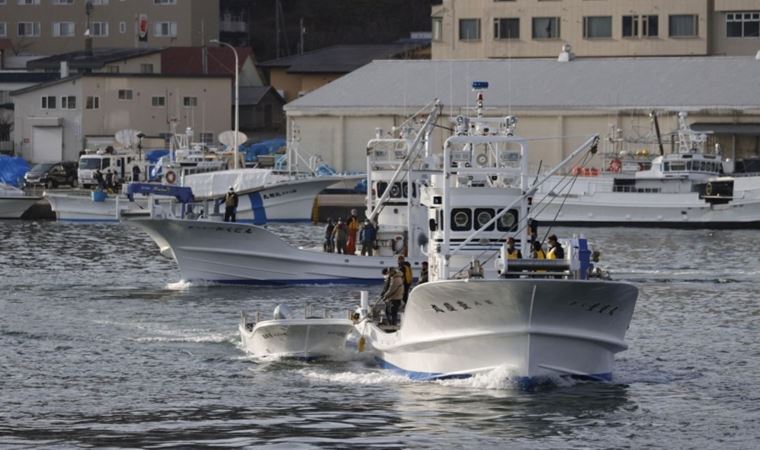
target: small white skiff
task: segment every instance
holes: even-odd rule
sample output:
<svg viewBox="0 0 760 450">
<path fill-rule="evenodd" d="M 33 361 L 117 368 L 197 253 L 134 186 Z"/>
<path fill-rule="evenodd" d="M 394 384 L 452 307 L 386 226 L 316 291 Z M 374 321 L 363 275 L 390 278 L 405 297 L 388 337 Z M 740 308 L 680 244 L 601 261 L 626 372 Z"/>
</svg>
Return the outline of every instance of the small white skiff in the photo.
<svg viewBox="0 0 760 450">
<path fill-rule="evenodd" d="M 354 329 L 354 323 L 348 319 L 306 317 L 302 319 L 293 318 L 289 311 L 282 305 L 278 305 L 274 312 L 274 320 L 252 321 L 242 312 L 239 327 L 243 349 L 248 353 L 257 358 L 287 358 L 309 360 L 321 358 L 340 357 L 349 354 L 346 346 L 347 340 Z"/>
</svg>

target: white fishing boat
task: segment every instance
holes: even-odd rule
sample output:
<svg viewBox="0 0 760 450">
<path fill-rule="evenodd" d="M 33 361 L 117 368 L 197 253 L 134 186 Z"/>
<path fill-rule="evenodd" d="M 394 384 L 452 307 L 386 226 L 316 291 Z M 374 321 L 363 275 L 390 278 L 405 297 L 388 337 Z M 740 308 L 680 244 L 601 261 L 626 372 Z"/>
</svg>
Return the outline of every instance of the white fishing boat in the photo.
<svg viewBox="0 0 760 450">
<path fill-rule="evenodd" d="M 604 170 L 575 168 L 573 178 L 555 176 L 538 191 L 535 199 L 535 218 L 541 222 L 580 226 L 643 226 L 689 228 L 760 228 L 760 176 L 741 176 L 733 174 L 733 162 L 722 160 L 719 150 L 712 151 L 706 148 L 706 135 L 691 131 L 686 123 L 686 113 L 680 113 L 677 147 L 674 153 L 659 155 L 643 163 L 624 164 L 625 158 L 612 158 Z"/>
<path fill-rule="evenodd" d="M 23 190 L 5 183 L 0 183 L 0 219 L 19 219 L 33 204 L 42 199 L 42 196 L 37 196 L 27 195 Z"/>
<path fill-rule="evenodd" d="M 243 349 L 255 358 L 288 358 L 310 360 L 321 358 L 338 358 L 347 356 L 351 351 L 346 347 L 348 338 L 354 330 L 354 324 L 352 320 L 326 317 L 316 317 L 309 314 L 308 309 L 304 318 L 297 318 L 283 305 L 279 305 L 274 309 L 273 320 L 251 320 L 245 313 L 241 313 L 241 320 L 239 324 L 239 330 Z"/>
<path fill-rule="evenodd" d="M 345 175 L 317 176 L 316 168 L 309 168 L 309 172 L 299 172 L 296 162 L 282 170 L 256 168 L 228 169 L 229 162 L 221 155 L 201 149 L 199 144 L 192 142 L 192 130 L 188 129 L 184 134 L 176 134 L 172 136 L 170 154 L 160 161 L 158 175 L 160 182 L 170 185 L 178 185 L 191 188 L 197 202 L 210 202 L 210 208 L 204 210 L 204 217 L 214 221 L 223 219 L 223 199 L 231 187 L 239 196 L 237 220 L 244 223 L 264 224 L 271 221 L 294 222 L 311 220 L 313 201 L 321 191 L 334 184 L 359 180 L 361 176 Z M 134 213 L 148 210 L 149 198 L 137 197 L 128 202 L 125 193 L 112 193 L 83 191 L 63 192 L 46 191 L 45 195 L 58 220 L 74 222 L 117 222 L 121 212 Z M 90 173 L 82 175 L 84 169 L 80 169 L 80 177 L 93 177 Z M 85 155 L 81 159 L 100 157 Z M 126 159 L 121 165 L 127 165 Z"/>
<path fill-rule="evenodd" d="M 508 259 L 505 241 L 508 236 L 518 238 L 527 257 L 528 222 L 531 212 L 528 200 L 547 178 L 530 181 L 528 175 L 528 140 L 512 135 L 508 119 L 483 119 L 480 114 L 474 118 L 458 117 L 456 133 L 444 143 L 442 170 L 421 188 L 422 204 L 427 208 L 431 232 L 429 249 L 430 281 L 411 290 L 399 327 L 382 327 L 365 302 L 358 311 L 362 320 L 356 327 L 361 334 L 359 349 L 373 353 L 381 365 L 415 379 L 434 379 L 467 377 L 504 367 L 517 379 L 531 381 L 560 376 L 575 376 L 598 380 L 611 379 L 614 354 L 627 348 L 624 337 L 632 317 L 638 291 L 634 285 L 590 277 L 598 272 L 592 269 L 586 240 L 582 238 L 564 239 L 565 256 L 557 259 Z M 571 159 L 595 149 L 599 137 L 592 137 L 546 174 L 550 177 Z M 497 225 L 504 216 L 513 216 L 512 229 L 498 230 Z"/>
<path fill-rule="evenodd" d="M 440 105 L 432 102 L 400 127 L 389 137 L 381 133 L 368 144 L 368 194 L 367 217 L 377 223 L 377 244 L 372 256 L 323 252 L 323 248 L 297 248 L 264 227 L 242 223 L 220 223 L 201 218 L 186 219 L 175 212 L 166 214 L 162 208 L 152 208 L 149 216 L 124 218 L 145 230 L 160 247 L 163 255 L 173 255 L 185 280 L 225 283 L 250 284 L 319 284 L 380 282 L 382 268 L 397 266 L 396 256 L 404 254 L 415 268 L 425 258 L 419 245 L 427 233 L 426 209 L 419 207 L 418 187 L 421 180 L 438 170 L 440 158 L 429 153 L 428 138 L 440 112 Z M 193 210 L 209 210 L 209 206 L 197 205 Z M 415 125 L 417 118 L 424 118 L 421 125 Z"/>
</svg>

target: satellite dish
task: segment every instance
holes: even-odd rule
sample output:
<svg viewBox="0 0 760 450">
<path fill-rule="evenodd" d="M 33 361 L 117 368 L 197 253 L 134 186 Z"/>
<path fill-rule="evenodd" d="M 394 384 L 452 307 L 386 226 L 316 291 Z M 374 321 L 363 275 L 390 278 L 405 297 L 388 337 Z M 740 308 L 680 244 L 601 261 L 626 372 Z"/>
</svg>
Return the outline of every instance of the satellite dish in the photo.
<svg viewBox="0 0 760 450">
<path fill-rule="evenodd" d="M 221 132 L 218 137 L 219 141 L 229 149 L 234 150 L 235 139 L 234 138 L 236 133 L 232 130 Z M 247 135 L 241 132 L 237 132 L 237 145 L 239 146 L 245 142 L 246 142 L 248 138 Z"/>
<path fill-rule="evenodd" d="M 140 135 L 145 136 L 141 131 L 132 129 L 122 129 L 115 133 L 114 137 L 116 142 L 120 144 L 126 148 L 131 148 L 139 143 L 140 139 Z"/>
</svg>

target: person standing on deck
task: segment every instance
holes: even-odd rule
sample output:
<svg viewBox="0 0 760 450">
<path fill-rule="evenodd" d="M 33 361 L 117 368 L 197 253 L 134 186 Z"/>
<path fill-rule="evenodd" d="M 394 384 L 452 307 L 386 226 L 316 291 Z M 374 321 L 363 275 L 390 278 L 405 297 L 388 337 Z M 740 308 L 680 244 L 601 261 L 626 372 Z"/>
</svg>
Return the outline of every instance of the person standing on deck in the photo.
<svg viewBox="0 0 760 450">
<path fill-rule="evenodd" d="M 403 293 L 403 300 L 404 304 L 406 303 L 411 285 L 413 281 L 413 276 L 412 269 L 410 263 L 406 262 L 404 256 L 400 255 L 397 258 L 398 266 L 398 270 L 400 273 L 402 278 L 404 290 Z"/>
<path fill-rule="evenodd" d="M 140 176 L 141 170 L 139 166 L 140 165 L 135 164 L 132 168 L 132 181 L 135 182 L 139 182 L 140 180 Z"/>
<path fill-rule="evenodd" d="M 547 259 L 564 259 L 565 257 L 564 250 L 562 246 L 558 242 L 556 235 L 552 234 L 552 235 L 548 237 L 548 243 L 549 249 L 546 255 Z"/>
<path fill-rule="evenodd" d="M 333 233 L 335 226 L 335 224 L 332 218 L 327 218 L 327 224 L 325 228 L 324 242 L 323 247 L 324 247 L 324 251 L 329 253 L 333 253 L 335 249 L 334 248 L 335 244 L 333 238 Z"/>
<path fill-rule="evenodd" d="M 224 202 L 225 206 L 224 222 L 236 222 L 236 210 L 238 206 L 238 195 L 234 191 L 233 187 L 231 186 L 228 192 L 225 196 Z"/>
<path fill-rule="evenodd" d="M 398 314 L 402 304 L 404 292 L 403 276 L 399 271 L 392 267 L 388 269 L 388 274 L 390 281 L 389 286 L 382 298 L 386 305 L 386 316 L 390 325 L 398 325 Z"/>
<path fill-rule="evenodd" d="M 359 239 L 361 243 L 362 247 L 361 251 L 361 255 L 373 256 L 373 249 L 375 242 L 376 235 L 376 231 L 373 225 L 369 219 L 366 219 L 360 231 L 359 235 Z"/>
<path fill-rule="evenodd" d="M 421 269 L 420 274 L 418 278 L 418 285 L 428 282 L 428 274 L 429 266 L 427 261 L 423 261 L 421 264 Z"/>
<path fill-rule="evenodd" d="M 337 223 L 334 228 L 333 233 L 333 239 L 335 243 L 336 249 L 336 253 L 343 254 L 347 253 L 346 245 L 347 237 L 348 236 L 346 226 L 342 218 L 339 218 Z"/>
<path fill-rule="evenodd" d="M 357 233 L 359 229 L 360 223 L 358 216 L 357 217 L 358 211 L 355 209 L 351 209 L 351 214 L 346 223 L 347 230 L 348 234 L 348 238 L 346 246 L 346 254 L 355 254 L 357 238 Z"/>
</svg>

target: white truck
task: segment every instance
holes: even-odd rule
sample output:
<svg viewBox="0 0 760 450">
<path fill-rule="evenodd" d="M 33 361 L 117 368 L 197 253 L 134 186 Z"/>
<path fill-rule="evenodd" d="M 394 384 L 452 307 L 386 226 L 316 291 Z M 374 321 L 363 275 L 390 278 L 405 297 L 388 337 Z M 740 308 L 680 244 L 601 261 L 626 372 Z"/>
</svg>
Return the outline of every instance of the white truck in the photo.
<svg viewBox="0 0 760 450">
<path fill-rule="evenodd" d="M 79 185 L 85 188 L 89 188 L 97 185 L 94 176 L 96 170 L 100 170 L 104 178 L 109 170 L 114 174 L 114 184 L 120 184 L 125 181 L 132 181 L 133 171 L 133 166 L 139 166 L 141 179 L 145 179 L 147 171 L 146 162 L 136 153 L 117 153 L 99 149 L 96 153 L 86 153 L 81 156 L 79 161 L 78 176 Z"/>
</svg>

